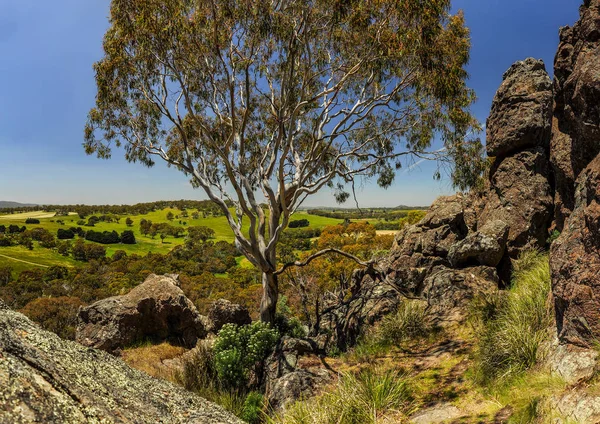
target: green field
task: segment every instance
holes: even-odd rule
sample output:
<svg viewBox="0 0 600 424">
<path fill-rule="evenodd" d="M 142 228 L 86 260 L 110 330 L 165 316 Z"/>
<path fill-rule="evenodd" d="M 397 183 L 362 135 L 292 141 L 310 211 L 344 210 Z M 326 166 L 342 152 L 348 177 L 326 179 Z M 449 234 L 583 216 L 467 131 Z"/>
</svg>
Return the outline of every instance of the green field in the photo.
<svg viewBox="0 0 600 424">
<path fill-rule="evenodd" d="M 167 215 L 170 211 L 176 216 L 182 212 L 177 209 L 167 208 L 142 215 L 120 216 L 120 221 L 111 223 L 99 222 L 93 227 L 80 226 L 85 230 L 91 229 L 99 232 L 116 230 L 119 234 L 126 230 L 133 230 L 137 243 L 133 245 L 121 244 L 104 245 L 107 249 L 107 255 L 111 256 L 116 250 L 123 250 L 129 254 L 134 254 L 144 255 L 149 252 L 165 254 L 176 246 L 184 243 L 185 237 L 176 238 L 168 237 L 162 242 L 158 235 L 153 239 L 149 236 L 143 236 L 140 232 L 139 224 L 142 219 L 150 220 L 154 223 L 160 223 L 165 222 L 171 225 L 186 228 L 192 226 L 206 226 L 213 229 L 215 233 L 214 241 L 224 240 L 233 243 L 234 237 L 225 217 L 209 217 L 203 218 L 201 213 L 199 219 L 192 219 L 193 210 L 188 210 L 189 217 L 183 218 L 176 218 L 171 221 L 167 220 Z M 20 246 L 0 247 L 0 266 L 11 266 L 17 272 L 37 265 L 42 266 L 56 265 L 73 266 L 78 263 L 71 258 L 61 256 L 55 251 L 39 247 L 36 242 L 32 251 Z M 78 226 L 79 217 L 75 214 L 61 217 L 54 217 L 52 213 L 40 211 L 17 214 L 0 215 L 0 225 L 12 225 L 25 226 L 29 229 L 41 227 L 55 234 L 59 228 L 67 229 Z M 329 218 L 315 215 L 311 215 L 305 212 L 296 212 L 291 219 L 308 219 L 312 228 L 319 228 L 340 223 L 340 219 Z M 36 218 L 40 220 L 40 224 L 25 224 L 26 218 Z M 133 225 L 129 228 L 125 223 L 127 216 L 133 220 Z M 63 220 L 64 225 L 56 221 Z"/>
</svg>

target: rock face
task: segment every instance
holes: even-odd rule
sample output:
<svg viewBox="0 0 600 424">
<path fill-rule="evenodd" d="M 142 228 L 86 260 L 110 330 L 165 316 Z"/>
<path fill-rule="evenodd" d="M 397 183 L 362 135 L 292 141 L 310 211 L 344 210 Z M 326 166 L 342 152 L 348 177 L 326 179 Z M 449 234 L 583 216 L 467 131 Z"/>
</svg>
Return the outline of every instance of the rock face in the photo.
<svg viewBox="0 0 600 424">
<path fill-rule="evenodd" d="M 555 59 L 555 79 L 554 83 L 555 101 L 552 128 L 551 161 L 553 166 L 556 183 L 555 210 L 556 227 L 561 231 L 566 219 L 575 206 L 575 182 L 581 172 L 600 151 L 600 72 L 600 46 L 598 42 L 600 33 L 600 0 L 586 0 L 580 10 L 580 20 L 572 27 L 563 27 L 560 32 L 560 43 Z"/>
<path fill-rule="evenodd" d="M 506 244 L 508 256 L 515 258 L 521 251 L 534 248 L 544 248 L 548 235 L 548 228 L 552 221 L 553 194 L 549 179 L 549 167 L 547 155 L 542 147 L 522 151 L 502 159 L 497 159 L 490 172 L 490 189 L 486 196 L 485 207 L 479 218 L 479 225 L 485 226 L 494 221 L 501 221 L 508 225 L 509 230 Z"/>
<path fill-rule="evenodd" d="M 214 333 L 216 333 L 226 324 L 230 323 L 238 325 L 243 325 L 250 324 L 252 321 L 248 309 L 240 305 L 231 302 L 225 299 L 219 299 L 211 305 L 208 315 L 209 326 L 208 330 Z"/>
<path fill-rule="evenodd" d="M 165 381 L 155 379 L 139 371 L 130 368 L 122 361 L 104 352 L 84 347 L 74 342 L 62 340 L 54 334 L 41 329 L 22 315 L 10 310 L 0 300 L 0 395 L 0 422 L 13 424 L 37 422 L 52 423 L 148 423 L 152 422 L 171 423 L 242 423 L 242 421 L 220 407 Z"/>
<path fill-rule="evenodd" d="M 169 275 L 159 276 L 151 274 L 145 281 L 125 295 L 107 298 L 80 309 L 76 340 L 83 345 L 112 352 L 138 341 L 148 338 L 155 340 L 173 340 L 190 348 L 194 347 L 198 339 L 206 336 L 203 319 L 193 304 L 178 286 L 176 276 Z"/>
<path fill-rule="evenodd" d="M 587 0 L 580 10 L 580 20 L 571 28 L 561 28 L 561 40 L 555 61 L 555 103 L 551 157 L 556 179 L 556 196 L 555 201 L 556 227 L 563 232 L 552 246 L 550 257 L 558 334 L 561 342 L 587 347 L 600 336 L 600 156 L 600 29 L 600 0 Z"/>
<path fill-rule="evenodd" d="M 575 198 L 575 208 L 566 222 L 561 235 L 553 244 L 551 250 L 551 264 L 553 291 L 555 303 L 557 327 L 561 341 L 584 346 L 600 337 L 600 268 L 600 156 L 597 156 L 579 176 Z"/>
</svg>

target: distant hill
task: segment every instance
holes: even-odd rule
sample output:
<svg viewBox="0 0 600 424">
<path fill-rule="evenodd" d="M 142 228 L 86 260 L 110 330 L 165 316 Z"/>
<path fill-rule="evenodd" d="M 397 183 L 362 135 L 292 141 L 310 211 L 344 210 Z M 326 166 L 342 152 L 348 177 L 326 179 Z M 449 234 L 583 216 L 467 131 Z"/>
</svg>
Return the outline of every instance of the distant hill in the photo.
<svg viewBox="0 0 600 424">
<path fill-rule="evenodd" d="M 27 207 L 34 206 L 38 206 L 35 204 L 27 204 L 10 201 L 4 201 L 0 200 L 0 209 L 9 208 Z"/>
</svg>

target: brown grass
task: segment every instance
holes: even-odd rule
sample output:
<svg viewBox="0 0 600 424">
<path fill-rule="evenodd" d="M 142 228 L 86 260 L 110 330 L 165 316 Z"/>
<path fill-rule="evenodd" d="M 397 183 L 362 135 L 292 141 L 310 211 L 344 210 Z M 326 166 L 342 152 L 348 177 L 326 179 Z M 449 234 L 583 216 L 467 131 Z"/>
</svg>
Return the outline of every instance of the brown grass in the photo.
<svg viewBox="0 0 600 424">
<path fill-rule="evenodd" d="M 173 374 L 174 370 L 165 365 L 163 361 L 176 358 L 187 352 L 185 348 L 171 345 L 167 342 L 156 345 L 146 345 L 127 349 L 123 351 L 122 358 L 127 364 L 152 376 L 169 380 L 173 380 Z"/>
</svg>

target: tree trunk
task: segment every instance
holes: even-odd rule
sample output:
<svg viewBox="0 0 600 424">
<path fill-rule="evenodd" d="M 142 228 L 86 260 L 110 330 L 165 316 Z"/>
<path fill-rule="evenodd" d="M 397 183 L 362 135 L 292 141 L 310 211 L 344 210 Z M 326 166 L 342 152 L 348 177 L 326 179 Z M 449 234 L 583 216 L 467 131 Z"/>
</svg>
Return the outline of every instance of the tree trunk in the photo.
<svg viewBox="0 0 600 424">
<path fill-rule="evenodd" d="M 275 321 L 275 316 L 278 297 L 278 285 L 277 276 L 272 273 L 263 272 L 262 277 L 262 281 L 263 293 L 260 306 L 260 317 L 261 321 L 272 325 Z"/>
</svg>

